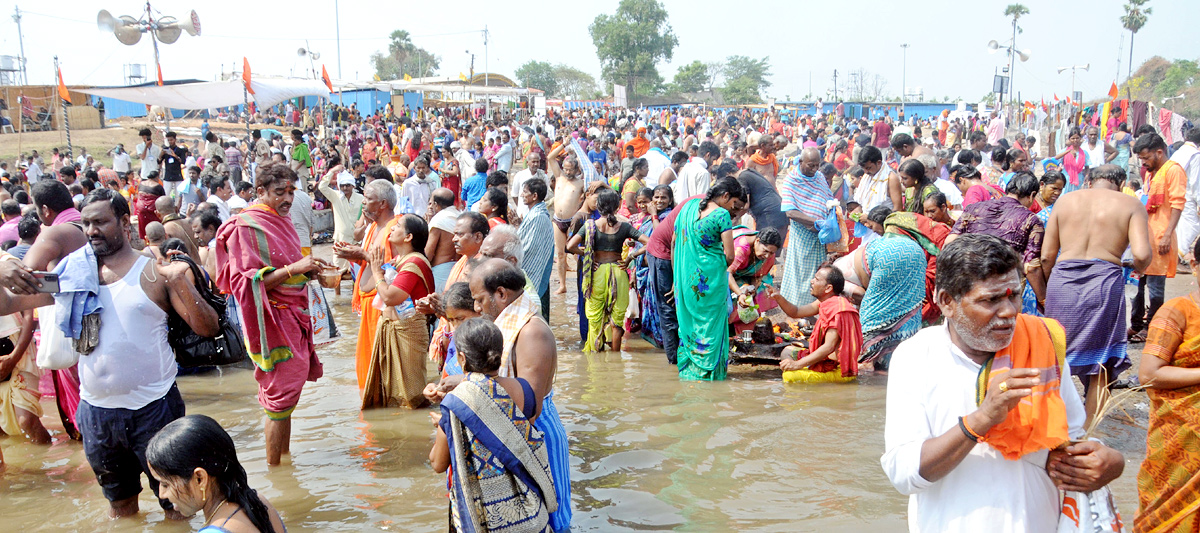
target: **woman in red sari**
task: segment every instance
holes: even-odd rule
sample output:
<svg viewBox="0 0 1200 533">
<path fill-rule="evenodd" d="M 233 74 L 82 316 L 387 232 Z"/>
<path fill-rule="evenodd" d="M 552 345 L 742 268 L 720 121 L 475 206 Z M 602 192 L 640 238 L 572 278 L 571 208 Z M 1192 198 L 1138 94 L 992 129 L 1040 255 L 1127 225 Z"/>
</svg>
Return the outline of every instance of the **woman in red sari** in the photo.
<svg viewBox="0 0 1200 533">
<path fill-rule="evenodd" d="M 442 148 L 443 156 L 437 163 L 437 167 L 433 169 L 441 176 L 441 182 L 442 186 L 451 190 L 456 198 L 460 197 L 462 184 L 460 167 L 458 162 L 453 153 L 452 145 L 446 145 Z"/>
<path fill-rule="evenodd" d="M 155 203 L 158 198 L 167 194 L 158 176 L 158 171 L 151 171 L 146 177 L 140 181 L 137 191 L 135 210 L 138 220 L 138 236 L 145 241 L 145 227 L 152 222 L 162 222 L 155 208 Z"/>
</svg>

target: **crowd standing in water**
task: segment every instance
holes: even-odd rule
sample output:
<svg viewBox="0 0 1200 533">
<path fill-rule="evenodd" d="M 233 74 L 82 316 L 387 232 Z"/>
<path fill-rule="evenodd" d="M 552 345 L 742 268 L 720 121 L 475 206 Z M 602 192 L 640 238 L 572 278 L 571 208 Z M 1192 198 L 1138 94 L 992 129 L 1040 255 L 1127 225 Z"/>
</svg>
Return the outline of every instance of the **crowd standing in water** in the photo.
<svg viewBox="0 0 1200 533">
<path fill-rule="evenodd" d="M 883 472 L 910 501 L 908 524 L 918 531 L 1046 531 L 1061 520 L 1060 490 L 1091 494 L 1123 474 L 1124 456 L 1088 435 L 1108 389 L 1141 384 L 1152 404 L 1134 531 L 1195 531 L 1200 527 L 1196 392 L 1200 387 L 1200 292 L 1164 302 L 1164 284 L 1182 262 L 1199 275 L 1200 128 L 1186 129 L 1175 144 L 1133 114 L 1099 132 L 1096 115 L 1059 107 L 1054 114 L 1006 114 L 850 119 L 840 105 L 824 116 L 763 109 L 604 109 L 547 114 L 448 108 L 361 116 L 355 108 L 293 109 L 261 119 L 294 127 L 287 139 L 257 128 L 248 139 L 222 139 L 212 131 L 190 147 L 175 134 L 144 129 L 132 158 L 119 146 L 110 169 L 97 160 L 31 154 L 1 176 L 0 322 L 7 337 L 0 346 L 0 430 L 48 444 L 39 390 L 52 389 L 65 432 L 81 443 L 114 517 L 135 514 L 143 473 L 172 519 L 203 512 L 207 531 L 283 531 L 286 519 L 248 485 L 230 436 L 211 418 L 186 415 L 175 377 L 195 348 L 182 339 L 224 339 L 225 349 L 201 354 L 232 354 L 253 364 L 269 466 L 284 461 L 304 385 L 322 378 L 321 344 L 340 333 L 354 337 L 360 408 L 429 408 L 434 434 L 429 463 L 446 477 L 452 530 L 567 531 L 573 522 L 568 440 L 554 401 L 558 342 L 579 342 L 583 352 L 619 351 L 636 336 L 662 351 L 683 380 L 726 380 L 732 346 L 775 317 L 783 381 L 853 383 L 861 371 L 888 375 Z M 578 339 L 556 339 L 548 324 L 576 318 L 550 307 L 551 293 L 566 294 L 574 269 Z M 358 325 L 329 323 L 323 286 L 339 292 L 346 281 Z M 332 209 L 332 262 L 312 255 L 314 210 Z M 1130 343 L 1146 343 L 1139 367 L 1124 380 Z M 56 272 L 58 288 L 50 290 L 40 270 Z M 978 491 L 980 478 L 997 490 Z"/>
</svg>

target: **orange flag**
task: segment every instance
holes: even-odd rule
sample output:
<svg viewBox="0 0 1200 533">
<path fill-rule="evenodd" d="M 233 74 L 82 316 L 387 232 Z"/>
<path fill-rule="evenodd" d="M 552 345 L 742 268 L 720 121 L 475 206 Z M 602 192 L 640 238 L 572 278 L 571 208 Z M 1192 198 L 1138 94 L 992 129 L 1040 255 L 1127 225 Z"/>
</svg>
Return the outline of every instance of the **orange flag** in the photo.
<svg viewBox="0 0 1200 533">
<path fill-rule="evenodd" d="M 244 85 L 247 91 L 251 94 L 256 94 L 251 85 L 251 70 L 248 61 L 248 59 L 244 57 L 243 60 L 243 72 L 242 77 Z"/>
<path fill-rule="evenodd" d="M 1056 93 L 1054 93 L 1054 101 L 1059 101 L 1059 98 L 1058 98 Z"/>
<path fill-rule="evenodd" d="M 1110 98 L 1115 99 L 1119 94 L 1118 87 L 1114 80 L 1108 94 Z"/>
<path fill-rule="evenodd" d="M 331 93 L 333 90 L 331 80 L 327 71 L 324 65 L 322 67 L 322 79 Z"/>
<path fill-rule="evenodd" d="M 61 69 L 59 69 L 57 75 L 58 73 L 58 94 L 62 100 L 68 103 L 72 103 L 69 93 L 62 78 Z"/>
</svg>

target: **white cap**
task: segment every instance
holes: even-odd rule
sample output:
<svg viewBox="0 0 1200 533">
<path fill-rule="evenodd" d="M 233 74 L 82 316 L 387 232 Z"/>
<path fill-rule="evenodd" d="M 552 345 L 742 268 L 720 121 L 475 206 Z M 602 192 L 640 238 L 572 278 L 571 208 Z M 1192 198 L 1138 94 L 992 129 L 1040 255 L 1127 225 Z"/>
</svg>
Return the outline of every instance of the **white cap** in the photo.
<svg viewBox="0 0 1200 533">
<path fill-rule="evenodd" d="M 349 185 L 353 186 L 356 182 L 355 177 L 349 172 L 344 170 L 338 174 L 337 179 L 337 183 L 339 187 L 345 185 Z"/>
</svg>

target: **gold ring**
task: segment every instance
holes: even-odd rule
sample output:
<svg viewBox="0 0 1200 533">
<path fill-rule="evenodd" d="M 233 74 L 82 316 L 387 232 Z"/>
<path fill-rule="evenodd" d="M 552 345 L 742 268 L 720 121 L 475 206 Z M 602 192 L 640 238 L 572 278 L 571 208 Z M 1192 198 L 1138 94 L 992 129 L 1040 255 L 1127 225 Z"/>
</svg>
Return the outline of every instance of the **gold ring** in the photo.
<svg viewBox="0 0 1200 533">
<path fill-rule="evenodd" d="M 1002 381 L 999 385 L 999 391 L 1002 393 L 1006 392 L 1009 388 L 1007 381 Z"/>
</svg>

